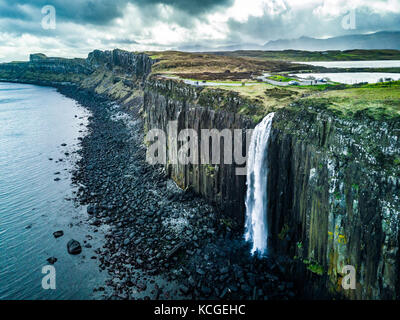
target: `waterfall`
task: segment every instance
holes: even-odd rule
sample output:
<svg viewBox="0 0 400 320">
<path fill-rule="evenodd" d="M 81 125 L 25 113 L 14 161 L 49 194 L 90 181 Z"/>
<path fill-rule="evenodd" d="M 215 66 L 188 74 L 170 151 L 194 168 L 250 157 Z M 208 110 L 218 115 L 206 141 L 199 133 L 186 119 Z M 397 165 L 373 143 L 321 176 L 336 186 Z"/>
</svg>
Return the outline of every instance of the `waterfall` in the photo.
<svg viewBox="0 0 400 320">
<path fill-rule="evenodd" d="M 256 127 L 253 132 L 249 149 L 247 163 L 247 179 L 246 212 L 245 239 L 252 243 L 251 253 L 253 254 L 258 251 L 262 256 L 267 252 L 267 239 L 268 235 L 267 218 L 267 192 L 268 170 L 268 145 L 274 113 L 269 113 Z"/>
</svg>

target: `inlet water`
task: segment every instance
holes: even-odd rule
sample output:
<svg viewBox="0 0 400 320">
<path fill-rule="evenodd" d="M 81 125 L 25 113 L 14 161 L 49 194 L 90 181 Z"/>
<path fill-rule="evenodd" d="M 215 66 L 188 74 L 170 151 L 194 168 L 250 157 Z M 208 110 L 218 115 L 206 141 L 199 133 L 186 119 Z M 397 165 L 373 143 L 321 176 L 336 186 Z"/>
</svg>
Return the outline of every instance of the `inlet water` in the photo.
<svg viewBox="0 0 400 320">
<path fill-rule="evenodd" d="M 268 170 L 268 145 L 274 113 L 270 113 L 263 119 L 261 123 L 257 125 L 253 132 L 249 149 L 247 163 L 247 179 L 246 212 L 245 239 L 252 243 L 251 253 L 259 252 L 262 255 L 266 254 L 267 250 L 268 227 L 267 226 L 267 192 Z"/>
<path fill-rule="evenodd" d="M 92 290 L 104 284 L 106 274 L 100 272 L 97 259 L 90 259 L 97 254 L 93 251 L 104 244 L 104 233 L 101 229 L 97 231 L 86 223 L 87 215 L 85 208 L 74 204 L 70 199 L 75 188 L 71 185 L 71 171 L 78 157 L 75 152 L 78 148 L 79 136 L 84 134 L 89 113 L 73 100 L 65 97 L 52 88 L 21 84 L 0 83 L 0 299 L 92 299 L 101 298 Z M 42 286 L 42 268 L 47 265 L 49 257 L 55 257 L 56 290 L 45 290 Z M 79 256 L 68 255 L 66 243 L 71 239 L 76 239 L 82 244 L 83 250 Z M 52 232 L 63 230 L 65 236 L 55 239 Z"/>
</svg>

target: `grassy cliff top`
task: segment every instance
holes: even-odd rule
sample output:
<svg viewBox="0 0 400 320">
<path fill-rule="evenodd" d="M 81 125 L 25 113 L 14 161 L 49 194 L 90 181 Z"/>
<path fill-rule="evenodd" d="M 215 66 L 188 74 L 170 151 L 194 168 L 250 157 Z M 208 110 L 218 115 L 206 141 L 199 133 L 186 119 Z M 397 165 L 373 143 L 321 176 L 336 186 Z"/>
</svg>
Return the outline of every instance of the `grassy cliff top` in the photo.
<svg viewBox="0 0 400 320">
<path fill-rule="evenodd" d="M 247 105 L 240 109 L 239 113 L 251 116 L 256 121 L 268 113 L 294 104 L 298 105 L 320 103 L 333 112 L 346 117 L 356 116 L 360 113 L 365 113 L 372 118 L 381 119 L 396 118 L 400 116 L 400 82 L 355 85 L 331 84 L 311 86 L 278 86 L 266 83 L 256 82 L 254 77 L 264 72 L 272 73 L 271 79 L 277 81 L 287 81 L 283 75 L 306 68 L 315 68 L 311 66 L 294 64 L 288 60 L 317 61 L 400 59 L 400 51 L 394 50 L 360 50 L 313 52 L 289 50 L 286 51 L 246 51 L 226 52 L 218 54 L 202 53 L 191 53 L 174 51 L 156 52 L 147 52 L 153 59 L 157 60 L 152 69 L 152 74 L 174 76 L 178 79 L 218 82 L 218 87 L 211 86 L 204 88 L 204 92 L 216 90 L 220 92 L 234 92 L 257 106 L 257 109 L 248 110 Z M 249 85 L 243 85 L 231 86 L 232 83 L 240 84 L 242 82 L 254 82 Z"/>
<path fill-rule="evenodd" d="M 324 106 L 331 111 L 341 116 L 348 117 L 354 117 L 364 113 L 375 119 L 398 119 L 400 115 L 400 81 L 372 84 L 353 85 L 335 84 L 330 84 L 310 86 L 278 86 L 252 80 L 252 77 L 264 71 L 273 73 L 272 79 L 286 81 L 283 75 L 295 71 L 290 69 L 304 66 L 282 61 L 265 60 L 261 61 L 253 58 L 229 57 L 203 53 L 189 53 L 173 51 L 164 52 L 147 52 L 152 58 L 157 60 L 152 69 L 153 75 L 174 75 L 181 79 L 190 79 L 219 82 L 218 88 L 212 86 L 202 88 L 204 97 L 230 95 L 243 97 L 245 102 L 242 106 L 238 106 L 234 111 L 252 117 L 256 122 L 271 111 L 295 105 L 299 106 L 308 104 Z M 49 83 L 68 82 L 79 83 L 89 87 L 97 87 L 101 91 L 112 92 L 113 97 L 120 99 L 133 96 L 134 83 L 125 69 L 116 67 L 112 70 L 101 68 L 91 74 L 83 74 L 80 69 L 65 70 L 65 65 L 56 58 L 46 58 L 41 55 L 34 55 L 34 58 L 51 62 L 58 68 L 37 69 L 25 68 L 28 63 L 16 64 L 0 64 L 0 79 L 13 81 L 44 82 Z M 253 82 L 249 85 L 239 85 L 243 82 Z"/>
<path fill-rule="evenodd" d="M 349 117 L 356 117 L 362 113 L 364 113 L 370 117 L 377 120 L 384 119 L 398 119 L 400 116 L 400 81 L 396 81 L 392 82 L 371 84 L 366 84 L 359 86 L 344 86 L 344 88 L 339 90 L 324 90 L 313 94 L 306 98 L 309 100 L 326 105 L 328 109 L 342 116 Z"/>
<path fill-rule="evenodd" d="M 400 60 L 400 50 L 348 50 L 342 51 L 338 50 L 322 51 L 308 51 L 294 50 L 272 51 L 244 50 L 238 50 L 240 51 L 226 52 L 215 52 L 215 54 L 231 57 L 244 57 L 262 60 L 300 61 L 304 62 L 309 61 L 364 61 L 375 60 Z"/>
<path fill-rule="evenodd" d="M 293 105 L 300 106 L 320 105 L 339 116 L 349 118 L 358 116 L 364 114 L 373 119 L 380 120 L 398 119 L 400 116 L 400 81 L 374 84 L 352 85 L 338 85 L 306 86 L 298 87 L 294 86 L 280 87 L 264 83 L 259 83 L 249 86 L 219 86 L 217 90 L 224 90 L 236 93 L 257 105 L 257 110 L 247 110 L 245 105 L 239 113 L 250 115 L 257 122 L 264 116 L 270 112 L 283 108 L 289 107 Z M 205 90 L 216 90 L 210 87 Z"/>
<path fill-rule="evenodd" d="M 161 74 L 176 75 L 185 78 L 189 78 L 203 80 L 236 80 L 249 79 L 253 75 L 258 75 L 264 72 L 297 71 L 305 68 L 305 65 L 298 65 L 283 61 L 276 61 L 262 60 L 244 57 L 233 57 L 204 53 L 193 53 L 174 51 L 165 51 L 161 52 L 147 52 L 151 58 L 157 60 L 152 69 L 152 74 Z M 307 69 L 312 69 L 312 66 L 306 66 Z"/>
</svg>

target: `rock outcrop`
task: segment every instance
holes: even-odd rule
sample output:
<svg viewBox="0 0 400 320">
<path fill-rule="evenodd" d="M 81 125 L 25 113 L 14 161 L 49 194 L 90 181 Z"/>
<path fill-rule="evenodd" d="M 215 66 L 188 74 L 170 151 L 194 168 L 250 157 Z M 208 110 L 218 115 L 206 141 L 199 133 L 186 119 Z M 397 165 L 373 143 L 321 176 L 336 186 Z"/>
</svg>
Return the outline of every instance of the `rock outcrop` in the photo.
<svg viewBox="0 0 400 320">
<path fill-rule="evenodd" d="M 152 79 L 147 82 L 144 97 L 144 125 L 147 132 L 152 129 L 162 130 L 168 137 L 166 141 L 165 150 L 169 150 L 165 165 L 166 172 L 171 176 L 182 189 L 190 188 L 216 205 L 227 215 L 243 225 L 245 208 L 244 204 L 246 175 L 238 175 L 235 168 L 241 168 L 235 164 L 234 148 L 229 151 L 233 164 L 225 164 L 224 159 L 224 138 L 213 140 L 212 143 L 220 143 L 221 156 L 218 161 L 212 162 L 210 156 L 210 161 L 206 163 L 201 161 L 201 129 L 216 129 L 220 133 L 227 128 L 231 134 L 230 139 L 234 147 L 241 148 L 241 152 L 245 157 L 246 151 L 246 130 L 254 127 L 253 121 L 236 113 L 238 107 L 243 101 L 236 95 L 224 97 L 224 99 L 205 90 L 171 80 L 159 79 Z M 197 164 L 183 164 L 179 162 L 175 163 L 172 158 L 177 158 L 178 150 L 184 143 L 178 140 L 178 136 L 170 130 L 168 126 L 171 121 L 177 121 L 177 132 L 186 129 L 194 129 L 197 134 L 197 141 L 200 151 L 197 155 Z M 236 140 L 234 130 L 239 134 L 240 138 Z"/>
<path fill-rule="evenodd" d="M 155 60 L 150 59 L 148 55 L 143 53 L 137 53 L 139 54 L 118 49 L 115 49 L 111 51 L 105 51 L 95 50 L 89 54 L 86 60 L 87 63 L 91 68 L 96 69 L 100 67 L 105 66 L 110 70 L 112 70 L 116 67 L 122 68 L 125 72 L 134 74 L 135 78 L 144 81 L 151 71 L 151 67 Z"/>
<path fill-rule="evenodd" d="M 399 277 L 400 152 L 400 126 L 397 120 L 374 120 L 362 115 L 355 118 L 348 118 L 330 113 L 320 106 L 300 105 L 296 107 L 278 110 L 274 120 L 269 151 L 269 175 L 268 188 L 270 250 L 276 255 L 284 258 L 301 287 L 307 288 L 305 295 L 316 297 L 345 297 L 353 299 L 398 299 Z M 202 89 L 187 86 L 171 81 L 159 80 L 148 83 L 145 92 L 144 106 L 146 130 L 157 128 L 167 132 L 168 121 L 177 120 L 179 130 L 187 128 L 197 130 L 211 128 L 219 129 L 252 128 L 255 124 L 246 117 L 238 116 L 233 98 L 221 109 L 222 101 L 202 98 Z M 244 216 L 245 178 L 235 175 L 234 165 L 203 166 L 166 163 L 166 170 L 182 188 L 190 187 L 222 208 L 226 215 L 242 221 Z M 343 290 L 342 279 L 346 275 L 344 266 L 353 266 L 356 272 L 356 289 Z M 177 142 L 168 138 L 167 148 L 175 147 Z M 236 100 L 239 105 L 246 102 Z"/>
<path fill-rule="evenodd" d="M 278 111 L 274 120 L 269 153 L 270 172 L 269 179 L 269 219 L 271 248 L 276 254 L 285 255 L 294 260 L 294 272 L 298 279 L 310 280 L 307 285 L 311 294 L 336 294 L 355 299 L 399 299 L 399 265 L 400 165 L 400 123 L 394 120 L 378 121 L 362 116 L 356 119 L 336 116 L 318 107 L 304 106 L 298 109 Z M 354 267 L 356 272 L 356 290 L 344 290 L 342 286 L 343 268 L 347 265 Z"/>
</svg>

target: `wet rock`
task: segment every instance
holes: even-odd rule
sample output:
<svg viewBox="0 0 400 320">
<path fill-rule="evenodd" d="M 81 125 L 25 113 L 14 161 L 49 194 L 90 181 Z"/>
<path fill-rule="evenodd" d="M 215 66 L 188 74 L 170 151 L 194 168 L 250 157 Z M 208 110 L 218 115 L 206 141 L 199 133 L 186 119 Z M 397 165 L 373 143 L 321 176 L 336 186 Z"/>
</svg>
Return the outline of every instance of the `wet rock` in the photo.
<svg viewBox="0 0 400 320">
<path fill-rule="evenodd" d="M 220 272 L 221 274 L 225 274 L 229 272 L 229 268 L 227 267 L 222 267 L 221 269 L 220 267 Z"/>
<path fill-rule="evenodd" d="M 185 294 L 185 295 L 189 293 L 189 288 L 183 285 L 180 287 L 180 291 L 184 294 Z"/>
<path fill-rule="evenodd" d="M 212 292 L 210 288 L 205 286 L 203 286 L 201 287 L 201 291 L 205 296 L 209 296 L 211 293 Z"/>
<path fill-rule="evenodd" d="M 175 246 L 168 254 L 167 252 L 166 258 L 168 259 L 170 258 L 175 254 L 182 248 L 185 246 L 185 242 L 181 242 Z"/>
<path fill-rule="evenodd" d="M 221 299 L 225 298 L 230 291 L 230 290 L 229 288 L 225 288 L 221 293 L 219 296 L 220 299 L 221 297 Z"/>
<path fill-rule="evenodd" d="M 75 255 L 80 254 L 82 250 L 81 246 L 79 242 L 73 239 L 71 239 L 67 244 L 68 253 Z"/>
<path fill-rule="evenodd" d="M 51 257 L 46 260 L 52 265 L 57 261 L 57 258 L 53 257 Z"/>
<path fill-rule="evenodd" d="M 198 268 L 196 270 L 197 274 L 201 275 L 205 275 L 205 273 L 202 269 Z"/>
<path fill-rule="evenodd" d="M 144 282 L 138 282 L 140 283 L 136 283 L 138 284 L 136 285 L 139 290 L 143 291 L 147 289 L 147 284 Z"/>
<path fill-rule="evenodd" d="M 62 237 L 64 234 L 65 233 L 61 230 L 57 231 L 56 230 L 53 234 L 54 237 L 57 238 Z"/>
<path fill-rule="evenodd" d="M 90 216 L 91 215 L 95 213 L 95 207 L 93 205 L 89 205 L 87 208 L 87 212 Z"/>
</svg>

